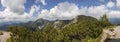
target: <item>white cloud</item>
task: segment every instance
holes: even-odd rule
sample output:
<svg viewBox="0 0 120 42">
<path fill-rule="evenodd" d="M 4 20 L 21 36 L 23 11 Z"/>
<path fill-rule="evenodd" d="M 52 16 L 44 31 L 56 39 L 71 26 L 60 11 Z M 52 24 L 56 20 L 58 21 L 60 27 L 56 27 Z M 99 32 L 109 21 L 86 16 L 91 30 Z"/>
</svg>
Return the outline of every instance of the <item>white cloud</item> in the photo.
<svg viewBox="0 0 120 42">
<path fill-rule="evenodd" d="M 0 11 L 0 22 L 3 21 L 22 21 L 31 20 L 29 19 L 33 18 L 33 14 L 38 11 L 39 11 L 39 6 L 34 5 L 32 6 L 31 7 L 30 12 L 28 13 L 23 10 L 25 10 L 25 6 L 24 5 L 26 2 L 26 0 L 1 0 L 1 4 L 4 5 L 2 6 L 6 8 L 2 11 Z"/>
<path fill-rule="evenodd" d="M 103 5 L 99 5 L 101 6 L 92 6 L 88 8 L 88 12 L 91 14 L 96 14 L 101 13 L 107 8 Z"/>
<path fill-rule="evenodd" d="M 30 18 L 28 19 L 33 21 L 37 19 L 37 17 L 32 16 L 36 13 L 40 12 L 39 9 L 40 11 L 40 6 L 34 5 L 32 5 L 30 10 L 29 14 Z"/>
<path fill-rule="evenodd" d="M 39 12 L 40 8 L 40 6 L 34 5 L 33 6 L 32 4 L 31 9 L 29 13 L 29 14 L 33 15 L 35 12 Z"/>
<path fill-rule="evenodd" d="M 60 19 L 64 20 L 65 19 L 71 19 L 77 16 L 82 14 L 83 15 L 91 16 L 96 18 L 99 19 L 101 15 L 102 17 L 103 14 L 107 14 L 109 16 L 107 17 L 114 18 L 118 18 L 119 17 L 120 19 L 119 14 L 120 16 L 120 11 L 111 10 L 108 8 L 111 8 L 115 6 L 115 3 L 111 1 L 110 1 L 105 5 L 94 6 L 86 7 L 87 6 L 83 7 L 81 6 L 79 9 L 78 6 L 76 4 L 67 2 L 60 3 L 56 6 L 55 7 L 50 9 L 50 10 L 45 9 L 40 12 L 42 13 L 39 13 L 39 18 L 42 18 L 50 20 Z M 118 0 L 117 0 L 117 4 L 119 7 L 118 3 Z"/>
<path fill-rule="evenodd" d="M 47 4 L 45 1 L 47 0 L 36 0 L 36 3 L 40 2 L 44 5 L 48 5 Z"/>
<path fill-rule="evenodd" d="M 83 15 L 87 14 L 87 12 L 88 8 L 86 7 L 80 7 L 79 11 L 81 11 L 79 13 Z"/>
<path fill-rule="evenodd" d="M 75 4 L 67 2 L 62 2 L 64 3 L 59 3 L 58 5 L 53 8 L 52 8 L 49 10 L 45 9 L 40 12 L 42 13 L 39 13 L 39 18 L 42 18 L 50 20 L 60 19 L 61 20 L 70 19 L 74 18 L 79 15 L 85 15 L 94 17 L 100 19 L 98 18 L 109 11 L 105 5 L 96 6 L 86 7 L 80 7 L 80 8 Z"/>
<path fill-rule="evenodd" d="M 120 18 L 120 11 L 112 11 L 108 12 L 108 17 L 111 18 Z"/>
<path fill-rule="evenodd" d="M 1 2 L 2 6 L 6 8 L 8 10 L 15 13 L 22 14 L 23 14 L 25 9 L 24 4 L 25 2 L 26 4 L 26 0 L 1 0 Z"/>
<path fill-rule="evenodd" d="M 25 10 L 24 4 L 26 3 L 26 0 L 9 0 L 11 1 L 7 0 L 1 0 L 1 2 L 4 8 L 5 7 L 6 7 L 4 11 L 0 11 L 0 18 L 1 20 L 0 21 L 4 20 L 5 21 L 19 21 L 30 20 L 31 19 L 32 20 L 36 18 L 37 19 L 38 18 L 42 18 L 50 20 L 54 20 L 58 19 L 63 20 L 75 18 L 77 16 L 83 14 L 81 15 L 85 15 L 92 16 L 98 18 L 104 14 L 106 13 L 108 16 L 114 18 L 115 17 L 119 17 L 120 13 L 119 15 L 120 11 L 118 11 L 108 10 L 108 6 L 110 8 L 114 6 L 114 3 L 111 1 L 107 3 L 107 5 L 92 6 L 88 7 L 84 6 L 86 7 L 82 7 L 81 5 L 80 9 L 76 4 L 67 2 L 57 3 L 59 4 L 55 6 L 49 10 L 45 9 L 41 10 L 43 11 L 38 11 L 40 10 L 40 6 L 34 5 L 31 6 L 29 13 L 27 13 L 23 10 Z M 39 12 L 38 15 L 38 17 L 33 17 L 33 14 L 37 12 Z M 40 2 L 44 1 L 43 4 L 43 5 L 48 4 L 44 2 L 46 1 L 44 0 L 39 0 Z"/>
<path fill-rule="evenodd" d="M 72 3 L 66 2 L 62 2 L 64 3 L 60 3 L 56 6 L 55 7 L 50 9 L 51 10 L 45 10 L 47 9 L 43 10 L 42 11 L 39 15 L 39 18 L 42 18 L 50 20 L 50 19 L 53 20 L 58 19 L 62 20 L 67 19 L 71 19 L 75 17 L 76 17 L 76 16 L 81 14 L 79 10 L 78 6 Z"/>
<path fill-rule="evenodd" d="M 120 18 L 120 11 L 113 10 L 109 10 L 108 7 L 105 6 L 105 5 L 102 5 L 98 6 L 92 6 L 86 9 L 88 11 L 86 12 L 87 14 L 85 15 L 92 16 L 99 19 L 101 15 L 102 16 L 104 14 L 108 14 L 106 15 L 110 18 Z"/>
<path fill-rule="evenodd" d="M 107 12 L 109 10 L 107 10 L 105 5 L 101 5 L 99 6 L 92 6 L 88 8 L 87 13 L 86 15 L 91 16 L 98 18 Z"/>
<path fill-rule="evenodd" d="M 29 14 L 25 13 L 21 15 L 17 14 L 18 13 L 10 12 L 9 10 L 5 9 L 4 11 L 0 11 L 0 14 L 1 18 L 0 16 L 1 20 L 12 21 L 17 21 L 27 19 L 30 17 Z"/>
<path fill-rule="evenodd" d="M 120 6 L 120 0 L 116 0 L 116 4 L 119 8 Z"/>
<path fill-rule="evenodd" d="M 114 7 L 115 4 L 111 1 L 110 0 L 107 4 L 107 7 L 111 8 Z"/>
</svg>

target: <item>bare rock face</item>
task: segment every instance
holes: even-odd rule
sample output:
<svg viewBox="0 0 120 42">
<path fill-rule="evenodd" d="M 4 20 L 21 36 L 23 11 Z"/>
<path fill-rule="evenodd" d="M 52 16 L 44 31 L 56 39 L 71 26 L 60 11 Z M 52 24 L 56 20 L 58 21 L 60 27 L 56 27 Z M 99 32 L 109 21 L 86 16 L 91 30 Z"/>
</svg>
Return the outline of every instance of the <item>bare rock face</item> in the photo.
<svg viewBox="0 0 120 42">
<path fill-rule="evenodd" d="M 72 23 L 70 22 L 74 20 L 56 20 L 56 22 L 55 20 L 53 24 L 54 28 L 62 28 L 66 25 L 70 23 Z"/>
<path fill-rule="evenodd" d="M 9 37 L 10 39 L 10 32 L 0 31 L 0 32 L 4 33 L 0 35 L 0 42 L 6 42 Z"/>
<path fill-rule="evenodd" d="M 59 28 L 62 23 L 59 22 L 61 21 L 58 21 L 54 22 L 53 26 L 54 24 L 54 28 Z"/>
</svg>

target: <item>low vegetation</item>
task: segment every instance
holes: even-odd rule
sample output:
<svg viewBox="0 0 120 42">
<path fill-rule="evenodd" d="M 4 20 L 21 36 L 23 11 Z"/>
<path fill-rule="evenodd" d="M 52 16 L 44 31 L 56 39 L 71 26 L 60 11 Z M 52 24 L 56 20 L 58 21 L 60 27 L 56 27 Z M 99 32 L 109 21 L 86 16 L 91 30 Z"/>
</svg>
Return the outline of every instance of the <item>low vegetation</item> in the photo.
<svg viewBox="0 0 120 42">
<path fill-rule="evenodd" d="M 11 32 L 12 32 L 11 37 L 8 41 L 9 42 L 95 42 L 96 38 L 97 38 L 101 35 L 102 31 L 102 29 L 108 26 L 111 26 L 112 25 L 109 21 L 106 15 L 103 15 L 100 20 L 98 20 L 92 17 L 88 16 L 81 15 L 79 16 L 78 16 L 77 20 L 79 20 L 75 23 L 71 23 L 67 24 L 64 28 L 54 28 L 54 26 L 50 25 L 50 24 L 41 29 L 37 29 L 34 31 L 30 30 L 30 29 L 23 26 L 12 26 L 7 30 Z"/>
<path fill-rule="evenodd" d="M 0 35 L 3 35 L 2 31 L 1 33 L 0 31 Z"/>
</svg>

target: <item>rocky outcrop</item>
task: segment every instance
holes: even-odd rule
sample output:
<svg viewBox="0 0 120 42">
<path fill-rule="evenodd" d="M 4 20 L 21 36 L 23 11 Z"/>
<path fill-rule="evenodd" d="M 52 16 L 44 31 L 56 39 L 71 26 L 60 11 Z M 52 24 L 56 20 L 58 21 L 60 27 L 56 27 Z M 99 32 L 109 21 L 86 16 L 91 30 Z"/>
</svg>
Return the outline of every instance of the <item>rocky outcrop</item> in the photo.
<svg viewBox="0 0 120 42">
<path fill-rule="evenodd" d="M 101 39 L 101 42 L 115 42 L 116 41 L 116 42 L 120 42 L 120 26 L 117 26 L 113 28 L 110 28 L 110 29 L 105 29 L 103 30 L 103 34 Z M 116 40 L 117 40 L 117 41 Z"/>
<path fill-rule="evenodd" d="M 4 34 L 0 35 L 0 42 L 6 42 L 9 37 L 10 39 L 10 32 L 0 31 L 1 32 Z"/>
</svg>

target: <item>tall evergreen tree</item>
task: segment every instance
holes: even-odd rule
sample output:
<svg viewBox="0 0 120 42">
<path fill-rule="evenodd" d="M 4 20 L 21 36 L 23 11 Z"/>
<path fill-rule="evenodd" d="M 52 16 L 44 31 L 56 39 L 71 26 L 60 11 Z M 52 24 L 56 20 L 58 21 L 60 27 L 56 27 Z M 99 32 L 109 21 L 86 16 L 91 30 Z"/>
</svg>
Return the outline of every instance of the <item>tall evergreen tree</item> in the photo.
<svg viewBox="0 0 120 42">
<path fill-rule="evenodd" d="M 110 21 L 109 20 L 109 19 L 105 13 L 100 19 L 100 21 L 103 27 L 104 25 L 104 27 L 112 25 Z"/>
</svg>

